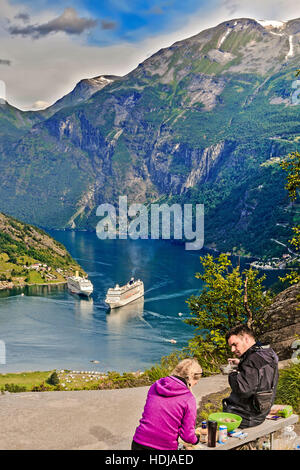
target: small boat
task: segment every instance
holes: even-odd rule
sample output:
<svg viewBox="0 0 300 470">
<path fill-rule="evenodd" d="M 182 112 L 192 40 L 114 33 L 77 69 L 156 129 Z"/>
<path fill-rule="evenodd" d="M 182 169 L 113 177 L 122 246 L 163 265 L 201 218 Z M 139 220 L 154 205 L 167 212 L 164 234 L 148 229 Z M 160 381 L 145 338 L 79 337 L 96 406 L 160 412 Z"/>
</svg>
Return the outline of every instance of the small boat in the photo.
<svg viewBox="0 0 300 470">
<path fill-rule="evenodd" d="M 68 277 L 67 280 L 68 289 L 73 293 L 75 294 L 87 296 L 91 295 L 93 291 L 93 285 L 90 280 L 87 279 L 79 276 L 78 272 L 77 270 L 75 276 Z"/>
<path fill-rule="evenodd" d="M 170 343 L 176 344 L 178 342 L 174 339 L 170 339 L 170 341 L 169 339 Z"/>
<path fill-rule="evenodd" d="M 136 280 L 132 277 L 129 282 L 125 285 L 120 287 L 117 283 L 114 288 L 109 288 L 106 295 L 105 302 L 109 305 L 111 309 L 124 306 L 133 301 L 143 296 L 144 294 L 144 283 L 140 280 Z"/>
</svg>

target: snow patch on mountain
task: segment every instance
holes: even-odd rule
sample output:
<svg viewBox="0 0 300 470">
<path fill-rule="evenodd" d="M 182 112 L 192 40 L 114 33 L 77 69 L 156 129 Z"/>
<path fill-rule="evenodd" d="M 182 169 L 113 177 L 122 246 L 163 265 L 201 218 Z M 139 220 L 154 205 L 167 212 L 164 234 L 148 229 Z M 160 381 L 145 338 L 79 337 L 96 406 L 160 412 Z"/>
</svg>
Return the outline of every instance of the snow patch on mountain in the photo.
<svg viewBox="0 0 300 470">
<path fill-rule="evenodd" d="M 286 22 L 285 21 L 269 20 L 257 20 L 257 22 L 261 24 L 264 28 L 265 27 L 282 28 Z"/>
<path fill-rule="evenodd" d="M 290 46 L 288 54 L 286 55 L 286 59 L 287 61 L 289 57 L 293 57 L 294 53 L 293 37 L 291 34 L 289 37 L 289 46 Z"/>
<path fill-rule="evenodd" d="M 228 35 L 229 35 L 232 30 L 230 27 L 221 38 L 219 41 L 217 48 L 219 49 L 225 40 Z"/>
</svg>

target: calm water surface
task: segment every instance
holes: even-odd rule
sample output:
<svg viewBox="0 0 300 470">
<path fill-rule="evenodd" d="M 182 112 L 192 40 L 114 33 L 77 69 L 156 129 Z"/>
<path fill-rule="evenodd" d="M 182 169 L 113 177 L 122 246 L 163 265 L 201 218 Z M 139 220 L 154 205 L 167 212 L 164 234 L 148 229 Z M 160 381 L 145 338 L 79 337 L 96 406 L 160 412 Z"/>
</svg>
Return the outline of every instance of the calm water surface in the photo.
<svg viewBox="0 0 300 470">
<path fill-rule="evenodd" d="M 6 342 L 6 365 L 0 364 L 0 372 L 30 370 L 50 370 L 54 368 L 108 371 L 113 370 L 121 372 L 128 371 L 143 370 L 159 361 L 162 356 L 171 353 L 174 349 L 183 347 L 193 335 L 194 328 L 183 323 L 183 319 L 189 317 L 187 305 L 185 301 L 190 295 L 201 293 L 201 280 L 195 279 L 194 274 L 201 269 L 199 255 L 205 255 L 204 251 L 186 251 L 184 247 L 159 240 L 99 240 L 95 233 L 55 231 L 50 234 L 66 246 L 71 254 L 87 272 L 94 286 L 94 292 L 90 300 L 83 299 L 69 293 L 64 286 L 31 288 L 24 291 L 24 297 L 21 292 L 1 293 L 0 304 L 0 339 Z M 145 287 L 145 294 L 143 298 L 115 311 L 109 312 L 104 300 L 107 289 L 117 283 L 121 285 L 129 280 L 131 276 L 142 279 Z M 277 272 L 268 274 L 269 278 L 279 276 Z M 170 339 L 175 339 L 177 344 L 170 343 Z M 96 359 L 100 364 L 90 363 Z"/>
</svg>

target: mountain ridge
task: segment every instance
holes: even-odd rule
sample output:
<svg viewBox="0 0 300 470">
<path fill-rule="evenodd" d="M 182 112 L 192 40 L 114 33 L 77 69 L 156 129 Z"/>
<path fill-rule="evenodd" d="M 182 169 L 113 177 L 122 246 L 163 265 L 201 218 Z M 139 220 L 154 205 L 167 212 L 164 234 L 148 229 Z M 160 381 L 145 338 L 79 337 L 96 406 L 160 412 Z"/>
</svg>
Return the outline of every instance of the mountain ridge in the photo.
<svg viewBox="0 0 300 470">
<path fill-rule="evenodd" d="M 292 101 L 295 74 L 300 58 L 300 19 L 292 20 L 284 24 L 284 34 L 279 36 L 278 29 L 268 30 L 254 19 L 232 19 L 158 51 L 132 71 L 92 94 L 88 99 L 59 110 L 50 116 L 33 124 L 15 144 L 9 153 L 14 164 L 12 169 L 0 158 L 0 194 L 4 210 L 40 225 L 56 228 L 94 228 L 97 221 L 95 213 L 97 205 L 103 202 L 117 203 L 119 195 L 127 194 L 129 202 L 147 203 L 160 200 L 205 202 L 210 221 L 206 233 L 208 243 L 229 250 L 256 255 L 268 252 L 279 253 L 280 247 L 267 248 L 270 239 L 279 235 L 286 243 L 291 231 L 272 228 L 275 220 L 287 226 L 298 218 L 297 207 L 290 209 L 284 188 L 284 177 L 277 163 L 261 166 L 275 157 L 280 158 L 298 148 L 297 107 Z M 267 239 L 255 246 L 256 222 L 265 210 Z M 229 205 L 234 202 L 238 217 L 234 220 L 231 211 L 225 210 L 223 223 L 216 214 L 227 199 Z M 34 197 L 35 191 L 39 192 L 38 205 Z M 293 30 L 292 51 L 289 35 Z M 239 226 L 240 240 L 234 234 Z M 273 198 L 274 190 L 279 197 Z M 257 180 L 262 184 L 255 186 Z"/>
<path fill-rule="evenodd" d="M 58 111 L 63 108 L 76 105 L 83 101 L 87 100 L 95 93 L 116 80 L 120 79 L 121 77 L 113 75 L 100 75 L 95 77 L 89 78 L 85 78 L 79 81 L 70 93 L 68 93 L 58 100 L 53 104 L 41 112 L 46 118 L 51 116 Z"/>
</svg>

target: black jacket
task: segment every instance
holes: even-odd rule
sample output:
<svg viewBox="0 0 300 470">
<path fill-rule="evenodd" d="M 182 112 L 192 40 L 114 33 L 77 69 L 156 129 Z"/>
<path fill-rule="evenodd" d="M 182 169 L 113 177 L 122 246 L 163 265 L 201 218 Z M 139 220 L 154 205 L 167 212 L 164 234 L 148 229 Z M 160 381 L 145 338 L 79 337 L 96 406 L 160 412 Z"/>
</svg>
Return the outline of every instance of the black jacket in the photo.
<svg viewBox="0 0 300 470">
<path fill-rule="evenodd" d="M 278 380 L 278 358 L 274 351 L 269 347 L 262 347 L 256 343 L 251 347 L 241 356 L 237 370 L 229 374 L 229 383 L 232 391 L 229 397 L 223 400 L 223 411 L 237 414 L 243 418 L 240 428 L 250 427 L 258 425 L 262 423 L 269 412 L 271 407 L 274 402 Z M 257 403 L 258 392 L 272 392 L 267 400 L 267 405 L 263 411 L 259 410 Z"/>
</svg>

